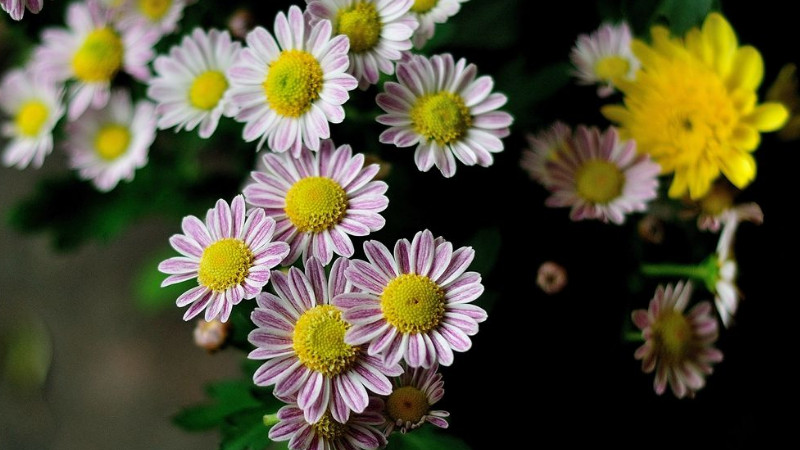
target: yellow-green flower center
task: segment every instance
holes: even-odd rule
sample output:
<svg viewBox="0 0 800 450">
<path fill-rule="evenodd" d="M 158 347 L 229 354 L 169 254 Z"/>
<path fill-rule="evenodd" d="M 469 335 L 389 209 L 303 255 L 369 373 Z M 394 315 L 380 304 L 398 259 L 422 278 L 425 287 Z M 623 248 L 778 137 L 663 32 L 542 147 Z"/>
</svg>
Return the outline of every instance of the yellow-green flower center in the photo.
<svg viewBox="0 0 800 450">
<path fill-rule="evenodd" d="M 436 6 L 439 0 L 415 0 L 411 8 L 411 11 L 420 14 L 426 13 Z"/>
<path fill-rule="evenodd" d="M 336 19 L 337 29 L 337 34 L 343 34 L 349 37 L 350 45 L 350 51 L 354 53 L 361 53 L 372 49 L 379 41 L 382 28 L 382 23 L 377 10 L 373 3 L 367 2 L 359 2 L 351 8 L 339 11 Z"/>
<path fill-rule="evenodd" d="M 96 154 L 106 161 L 113 161 L 127 152 L 131 138 L 131 134 L 128 127 L 120 124 L 110 123 L 101 127 L 95 135 L 94 140 L 94 146 Z"/>
<path fill-rule="evenodd" d="M 319 305 L 306 311 L 297 321 L 293 335 L 293 347 L 299 359 L 307 368 L 319 372 L 328 377 L 332 377 L 348 369 L 356 359 L 358 355 L 358 348 L 345 343 L 344 338 L 346 330 L 351 326 L 341 318 L 341 311 L 332 305 Z"/>
<path fill-rule="evenodd" d="M 592 203 L 601 204 L 606 204 L 620 196 L 625 182 L 625 177 L 622 171 L 614 164 L 610 162 L 602 160 L 594 159 L 585 162 L 577 171 L 575 175 L 575 185 L 577 193 L 584 200 Z"/>
<path fill-rule="evenodd" d="M 394 421 L 400 420 L 404 423 L 409 422 L 413 424 L 419 423 L 423 416 L 428 413 L 430 407 L 426 395 L 418 388 L 411 386 L 404 386 L 393 390 L 393 391 L 386 400 L 386 411 L 390 418 Z"/>
<path fill-rule="evenodd" d="M 450 144 L 461 139 L 472 125 L 472 116 L 464 101 L 459 95 L 444 91 L 438 93 L 425 95 L 419 98 L 410 111 L 410 115 L 415 131 L 430 141 L 434 141 L 440 145 Z"/>
<path fill-rule="evenodd" d="M 626 77 L 630 70 L 630 63 L 628 59 L 615 55 L 607 56 L 597 61 L 594 67 L 595 73 L 597 77 L 603 80 L 610 81 Z"/>
<path fill-rule="evenodd" d="M 191 105 L 199 109 L 206 110 L 211 110 L 215 108 L 228 87 L 228 83 L 223 73 L 219 71 L 210 70 L 202 73 L 195 78 L 189 90 L 189 100 Z"/>
<path fill-rule="evenodd" d="M 269 67 L 268 73 L 263 85 L 269 106 L 280 115 L 288 117 L 299 117 L 310 109 L 313 102 L 318 99 L 323 85 L 323 71 L 317 59 L 308 52 L 301 50 L 283 50 L 280 55 Z"/>
<path fill-rule="evenodd" d="M 28 137 L 34 137 L 38 135 L 49 116 L 49 110 L 46 104 L 39 100 L 34 99 L 23 103 L 16 115 L 14 121 L 18 131 L 22 135 Z"/>
<path fill-rule="evenodd" d="M 141 13 L 149 19 L 154 22 L 161 20 L 166 15 L 172 4 L 172 0 L 138 0 L 138 6 Z"/>
<path fill-rule="evenodd" d="M 432 280 L 426 276 L 414 274 L 403 274 L 389 282 L 380 296 L 381 306 L 384 318 L 401 332 L 414 334 L 427 332 L 435 328 L 442 321 L 445 311 L 445 291 Z"/>
<path fill-rule="evenodd" d="M 224 291 L 244 282 L 254 261 L 254 255 L 246 243 L 239 239 L 233 238 L 224 238 L 213 243 L 204 250 L 200 260 L 198 275 L 198 283 L 214 291 Z"/>
<path fill-rule="evenodd" d="M 332 228 L 346 216 L 348 201 L 346 191 L 335 181 L 326 177 L 306 177 L 296 182 L 287 192 L 285 200 L 285 212 L 294 226 L 301 232 L 320 232 Z"/>
<path fill-rule="evenodd" d="M 670 365 L 681 362 L 687 358 L 692 350 L 693 346 L 693 334 L 691 325 L 683 314 L 674 310 L 664 310 L 651 326 L 654 349 L 656 353 L 666 364 Z"/>
<path fill-rule="evenodd" d="M 344 436 L 348 428 L 347 424 L 342 424 L 333 419 L 329 412 L 325 412 L 318 422 L 311 425 L 318 436 L 322 437 L 324 441 L 329 442 L 336 440 Z"/>
<path fill-rule="evenodd" d="M 93 31 L 89 33 L 80 47 L 74 55 L 72 61 L 72 67 L 76 77 L 83 82 L 99 82 L 111 80 L 123 64 L 124 48 L 120 35 L 111 28 L 105 27 Z"/>
</svg>

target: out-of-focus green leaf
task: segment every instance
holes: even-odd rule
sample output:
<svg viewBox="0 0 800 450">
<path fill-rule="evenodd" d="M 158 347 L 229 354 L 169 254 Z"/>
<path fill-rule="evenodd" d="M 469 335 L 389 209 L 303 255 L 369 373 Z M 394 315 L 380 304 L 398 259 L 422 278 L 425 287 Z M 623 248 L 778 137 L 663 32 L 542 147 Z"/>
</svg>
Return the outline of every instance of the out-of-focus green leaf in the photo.
<svg viewBox="0 0 800 450">
<path fill-rule="evenodd" d="M 140 310 L 151 313 L 159 312 L 173 307 L 177 298 L 191 286 L 191 281 L 189 281 L 168 286 L 162 288 L 161 283 L 167 276 L 157 270 L 158 264 L 170 257 L 175 256 L 179 256 L 175 251 L 170 248 L 169 250 L 165 249 L 152 258 L 147 260 L 140 268 L 135 280 L 134 289 L 134 294 L 136 303 Z"/>
<path fill-rule="evenodd" d="M 241 412 L 228 417 L 221 429 L 222 438 L 220 444 L 220 450 L 264 450 L 270 447 L 271 442 L 268 436 L 270 428 L 264 425 L 263 418 L 265 411 L 256 409 Z"/>
<path fill-rule="evenodd" d="M 535 105 L 548 99 L 569 84 L 572 65 L 565 61 L 545 66 L 535 72 L 531 75 L 526 67 L 526 63 L 523 57 L 506 63 L 495 79 L 497 88 L 509 97 L 505 109 L 515 116 L 515 128 L 528 129 L 537 119 L 533 114 L 536 110 Z"/>
<path fill-rule="evenodd" d="M 460 439 L 455 437 L 433 429 L 431 426 L 425 426 L 416 430 L 404 434 L 400 433 L 395 433 L 390 436 L 387 450 L 470 450 L 470 447 Z"/>
<path fill-rule="evenodd" d="M 264 404 L 254 397 L 252 391 L 255 387 L 250 380 L 226 380 L 207 385 L 207 392 L 213 401 L 208 404 L 189 407 L 181 411 L 173 418 L 173 422 L 178 426 L 188 431 L 196 431 L 212 429 L 224 423 L 227 417 L 243 411 L 256 409 L 260 410 L 262 415 L 271 411 L 266 411 Z"/>
<path fill-rule="evenodd" d="M 654 16 L 654 22 L 662 21 L 666 22 L 674 35 L 682 35 L 695 26 L 699 25 L 712 9 L 714 5 L 714 0 L 662 0 Z"/>
<path fill-rule="evenodd" d="M 501 245 L 501 234 L 497 228 L 485 228 L 477 231 L 471 239 L 469 243 L 475 251 L 475 257 L 469 269 L 483 274 L 490 272 L 494 265 L 498 257 Z"/>
<path fill-rule="evenodd" d="M 434 36 L 425 48 L 426 51 L 435 51 L 443 47 L 462 47 L 476 49 L 494 50 L 511 46 L 518 39 L 518 30 L 514 21 L 509 21 L 507 17 L 512 16 L 518 8 L 518 2 L 514 0 L 496 0 L 481 2 L 468 2 L 462 5 L 460 12 L 444 24 L 438 24 Z M 497 28 L 500 23 L 504 24 L 501 30 Z"/>
</svg>

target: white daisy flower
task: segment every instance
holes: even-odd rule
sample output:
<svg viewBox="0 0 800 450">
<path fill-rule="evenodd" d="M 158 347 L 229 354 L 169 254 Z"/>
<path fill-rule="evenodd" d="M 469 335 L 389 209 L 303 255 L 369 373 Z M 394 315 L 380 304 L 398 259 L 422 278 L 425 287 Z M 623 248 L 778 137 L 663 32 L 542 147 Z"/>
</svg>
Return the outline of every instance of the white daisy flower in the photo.
<svg viewBox="0 0 800 450">
<path fill-rule="evenodd" d="M 157 102 L 158 124 L 159 129 L 175 127 L 177 132 L 182 129 L 191 130 L 199 126 L 199 135 L 203 138 L 211 137 L 216 128 L 222 115 L 233 116 L 237 110 L 223 97 L 229 86 L 226 72 L 237 56 L 241 48 L 239 42 L 232 42 L 229 32 L 215 30 L 205 31 L 198 28 L 183 38 L 181 45 L 172 47 L 169 54 L 160 56 L 154 62 L 156 75 L 150 82 L 147 95 Z"/>
<path fill-rule="evenodd" d="M 615 83 L 620 80 L 632 80 L 641 65 L 631 49 L 632 35 L 628 24 L 624 22 L 618 25 L 604 24 L 597 30 L 591 34 L 584 34 L 580 35 L 570 55 L 571 59 L 577 70 L 575 74 L 579 84 L 587 85 L 598 84 L 598 96 L 607 97 L 615 91 Z"/>
<path fill-rule="evenodd" d="M 429 39 L 434 35 L 435 27 L 436 23 L 444 23 L 451 17 L 460 11 L 461 4 L 469 0 L 414 0 L 411 11 L 416 17 L 419 23 L 419 27 L 414 33 L 412 40 L 415 48 L 422 48 Z"/>
<path fill-rule="evenodd" d="M 117 90 L 112 93 L 107 106 L 99 110 L 89 110 L 77 120 L 67 125 L 67 136 L 66 149 L 70 155 L 70 166 L 78 171 L 81 178 L 89 180 L 101 191 L 110 191 L 123 179 L 129 181 L 133 179 L 135 170 L 146 165 L 148 150 L 154 140 L 156 131 L 155 108 L 150 101 L 140 101 L 133 107 L 128 91 Z"/>
<path fill-rule="evenodd" d="M 22 19 L 26 8 L 32 13 L 36 14 L 40 12 L 43 6 L 43 0 L 0 0 L 0 6 L 4 11 L 8 12 L 12 19 L 18 21 Z"/>
<path fill-rule="evenodd" d="M 11 119 L 2 125 L 1 134 L 10 140 L 2 156 L 3 164 L 8 167 L 15 166 L 21 170 L 31 164 L 35 168 L 41 167 L 44 159 L 52 151 L 53 145 L 52 130 L 64 113 L 64 107 L 62 103 L 63 90 L 33 73 L 23 70 L 13 70 L 6 74 L 0 85 L 0 109 Z"/>
<path fill-rule="evenodd" d="M 121 29 L 125 29 L 139 27 L 154 31 L 160 36 L 169 34 L 176 30 L 178 22 L 181 18 L 186 4 L 186 0 L 117 0 L 116 2 L 119 9 L 119 16 L 118 23 Z"/>
</svg>

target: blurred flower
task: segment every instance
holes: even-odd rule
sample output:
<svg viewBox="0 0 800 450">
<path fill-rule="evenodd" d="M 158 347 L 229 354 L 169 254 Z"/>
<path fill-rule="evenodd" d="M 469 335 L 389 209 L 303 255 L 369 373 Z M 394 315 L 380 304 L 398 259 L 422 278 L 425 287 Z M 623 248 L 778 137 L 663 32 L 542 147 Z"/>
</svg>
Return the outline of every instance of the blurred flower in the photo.
<svg viewBox="0 0 800 450">
<path fill-rule="evenodd" d="M 230 326 L 230 322 L 223 322 L 218 319 L 207 321 L 203 319 L 198 319 L 193 334 L 195 345 L 204 349 L 211 353 L 220 349 L 226 342 L 229 334 Z"/>
<path fill-rule="evenodd" d="M 760 144 L 760 132 L 774 131 L 783 126 L 788 117 L 788 111 L 782 104 L 771 102 L 756 105 L 756 94 L 763 77 L 763 61 L 758 51 L 750 46 L 740 47 L 731 25 L 719 13 L 710 13 L 701 29 L 692 28 L 683 39 L 670 37 L 667 27 L 657 26 L 651 29 L 652 45 L 637 40 L 631 45 L 642 66 L 635 81 L 619 83 L 618 87 L 625 94 L 624 105 L 607 105 L 601 110 L 607 118 L 620 124 L 622 137 L 635 139 L 640 152 L 648 153 L 661 165 L 663 173 L 675 173 L 668 195 L 677 199 L 688 192 L 693 200 L 706 194 L 713 181 L 722 173 L 738 188 L 744 188 L 755 178 L 756 164 L 751 154 Z"/>
<path fill-rule="evenodd" d="M 26 8 L 32 13 L 36 14 L 40 12 L 43 6 L 43 0 L 0 0 L 0 7 L 10 15 L 12 19 L 17 21 L 22 19 Z"/>
<path fill-rule="evenodd" d="M 119 4 L 119 17 L 118 22 L 121 29 L 137 28 L 140 27 L 156 33 L 159 37 L 163 35 L 169 34 L 176 30 L 178 23 L 182 16 L 186 4 L 186 0 L 123 0 L 123 3 Z"/>
<path fill-rule="evenodd" d="M 175 234 L 170 239 L 171 246 L 183 256 L 169 258 L 158 265 L 159 271 L 171 275 L 162 282 L 162 287 L 196 278 L 199 285 L 190 289 L 177 298 L 177 306 L 182 307 L 190 305 L 184 316 L 184 320 L 190 320 L 205 309 L 205 321 L 217 318 L 224 323 L 228 320 L 233 306 L 242 300 L 255 298 L 270 279 L 270 269 L 279 264 L 290 250 L 285 242 L 272 242 L 275 226 L 274 220 L 266 216 L 260 208 L 246 215 L 244 197 L 238 194 L 230 204 L 221 199 L 208 212 L 204 223 L 194 216 L 185 216 L 182 223 L 183 234 Z"/>
<path fill-rule="evenodd" d="M 328 122 L 339 123 L 345 118 L 343 105 L 349 98 L 348 92 L 358 86 L 355 78 L 345 72 L 348 67 L 347 51 L 349 47 L 347 36 L 331 37 L 331 23 L 324 19 L 307 30 L 303 14 L 297 6 L 291 6 L 287 15 L 278 12 L 275 22 L 277 42 L 263 27 L 257 27 L 247 35 L 247 44 L 227 74 L 232 86 L 229 93 L 232 102 L 239 110 L 235 120 L 246 123 L 242 136 L 248 143 L 259 139 L 258 150 L 268 138 L 268 145 L 275 153 L 291 150 L 294 157 L 299 157 L 303 145 L 314 151 L 319 150 L 320 140 L 331 137 Z"/>
<path fill-rule="evenodd" d="M 693 397 L 695 393 L 705 385 L 705 376 L 712 373 L 711 363 L 721 362 L 723 354 L 713 346 L 718 336 L 718 326 L 716 321 L 710 314 L 712 309 L 710 302 L 702 302 L 696 305 L 685 316 L 684 312 L 692 292 L 691 282 L 680 282 L 675 285 L 659 286 L 647 310 L 635 310 L 632 314 L 633 322 L 642 332 L 645 343 L 636 350 L 634 355 L 636 359 L 642 360 L 642 370 L 646 373 L 656 372 L 654 383 L 655 393 L 662 395 L 668 383 L 676 397 L 681 398 L 686 396 Z"/>
<path fill-rule="evenodd" d="M 418 20 L 419 26 L 414 33 L 412 40 L 414 46 L 418 49 L 422 48 L 427 41 L 434 35 L 435 25 L 440 23 L 444 23 L 451 17 L 458 13 L 461 7 L 461 4 L 469 0 L 414 0 L 413 4 L 410 10 Z"/>
<path fill-rule="evenodd" d="M 572 131 L 569 126 L 561 122 L 555 122 L 547 129 L 535 135 L 529 133 L 526 137 L 529 145 L 528 149 L 523 150 L 522 158 L 520 164 L 522 168 L 526 170 L 531 178 L 546 187 L 550 186 L 552 183 L 548 169 L 547 162 L 557 159 L 559 154 L 572 145 Z"/>
<path fill-rule="evenodd" d="M 448 411 L 430 409 L 444 396 L 442 376 L 438 371 L 438 364 L 434 364 L 429 368 L 407 368 L 403 374 L 393 380 L 394 388 L 392 392 L 385 400 L 385 412 L 386 417 L 385 432 L 387 437 L 396 427 L 403 433 L 421 427 L 426 421 L 440 428 L 448 428 L 448 423 L 445 418 L 449 416 Z"/>
<path fill-rule="evenodd" d="M 559 292 L 567 285 L 567 273 L 564 267 L 552 261 L 547 261 L 541 264 L 537 272 L 536 282 L 540 289 L 547 294 L 551 295 Z"/>
<path fill-rule="evenodd" d="M 274 394 L 280 399 L 295 398 L 309 424 L 334 420 L 345 424 L 351 416 L 351 412 L 362 413 L 368 405 L 368 390 L 381 396 L 392 393 L 392 386 L 387 376 L 398 376 L 404 371 L 397 363 L 386 364 L 379 358 L 367 354 L 366 349 L 349 345 L 344 341 L 345 333 L 351 325 L 342 318 L 342 312 L 330 303 L 333 296 L 354 291 L 344 275 L 349 263 L 346 258 L 339 258 L 332 265 L 330 277 L 326 277 L 324 267 L 317 258 L 312 257 L 305 261 L 305 273 L 297 268 L 291 268 L 288 276 L 279 271 L 272 271 L 272 284 L 277 294 L 263 293 L 257 297 L 258 306 L 250 316 L 257 327 L 249 334 L 248 340 L 257 348 L 248 355 L 249 359 L 267 360 L 254 374 L 253 379 L 256 385 L 263 386 L 275 385 Z"/>
<path fill-rule="evenodd" d="M 404 147 L 417 146 L 414 157 L 419 171 L 427 172 L 435 164 L 445 177 L 452 177 L 456 171 L 456 159 L 469 166 L 477 164 L 486 168 L 494 162 L 491 153 L 501 152 L 503 148 L 502 138 L 507 136 L 513 119 L 507 112 L 495 111 L 507 102 L 506 95 L 491 92 L 495 84 L 490 76 L 482 76 L 475 79 L 477 68 L 462 58 L 455 64 L 451 54 L 433 55 L 430 59 L 415 54 L 397 65 L 398 83 L 388 81 L 384 85 L 385 92 L 377 95 L 377 103 L 388 114 L 378 115 L 377 122 L 390 127 L 379 136 L 381 143 Z"/>
<path fill-rule="evenodd" d="M 350 62 L 348 70 L 358 81 L 360 89 L 364 90 L 371 85 L 377 83 L 381 72 L 390 75 L 394 73 L 394 61 L 400 60 L 404 52 L 412 48 L 411 37 L 418 25 L 416 18 L 408 12 L 415 0 L 307 0 L 307 10 L 312 25 L 322 20 L 329 20 L 333 26 L 333 35 L 347 35 L 350 45 L 348 54 Z"/>
<path fill-rule="evenodd" d="M 660 244 L 663 242 L 665 233 L 663 221 L 653 214 L 646 214 L 638 223 L 637 230 L 640 237 L 645 241 L 654 244 Z"/>
<path fill-rule="evenodd" d="M 204 31 L 198 28 L 189 35 L 184 36 L 181 45 L 172 47 L 169 56 L 159 56 L 154 63 L 156 76 L 150 80 L 147 95 L 157 102 L 158 126 L 162 130 L 175 126 L 177 132 L 184 128 L 189 131 L 199 126 L 198 130 L 201 138 L 208 138 L 213 134 L 223 114 L 231 118 L 237 111 L 235 107 L 223 97 L 229 85 L 226 75 L 227 69 L 232 65 L 242 46 L 237 42 L 232 42 L 228 32 L 215 30 Z"/>
<path fill-rule="evenodd" d="M 35 51 L 32 63 L 33 70 L 39 74 L 58 83 L 74 80 L 69 90 L 68 120 L 75 120 L 90 106 L 95 109 L 103 108 L 107 104 L 110 94 L 110 83 L 121 69 L 141 81 L 146 81 L 150 76 L 148 64 L 154 55 L 153 47 L 159 36 L 139 28 L 132 28 L 121 33 L 112 28 L 107 17 L 109 13 L 94 2 L 78 2 L 68 5 L 66 21 L 69 29 L 45 29 L 42 35 L 42 43 Z"/>
<path fill-rule="evenodd" d="M 797 68 L 795 64 L 789 63 L 782 68 L 775 80 L 768 90 L 765 98 L 769 101 L 778 102 L 782 103 L 789 111 L 790 117 L 786 125 L 777 132 L 780 139 L 787 140 L 794 140 L 800 138 L 800 105 L 800 94 L 798 90 L 798 79 L 796 73 Z"/>
<path fill-rule="evenodd" d="M 699 212 L 697 219 L 697 225 L 699 230 L 708 230 L 714 232 L 718 232 L 721 225 L 720 219 L 723 213 L 732 207 L 735 197 L 738 193 L 736 189 L 726 181 L 720 179 L 713 183 L 708 193 L 696 202 Z"/>
<path fill-rule="evenodd" d="M 470 247 L 463 247 L 454 251 L 452 244 L 441 238 L 434 239 L 429 230 L 417 232 L 411 243 L 406 239 L 398 240 L 394 248 L 394 255 L 381 243 L 375 240 L 364 242 L 364 251 L 369 262 L 354 259 L 345 274 L 350 282 L 366 292 L 340 294 L 332 303 L 343 310 L 343 318 L 354 325 L 346 332 L 345 341 L 351 345 L 369 344 L 368 351 L 370 355 L 382 354 L 387 364 L 396 364 L 403 359 L 412 367 L 431 367 L 437 362 L 448 367 L 454 360 L 453 350 L 464 352 L 471 347 L 470 337 L 478 332 L 478 324 L 486 319 L 486 311 L 471 303 L 483 293 L 480 273 L 465 271 L 474 258 L 474 250 Z"/>
<path fill-rule="evenodd" d="M 623 224 L 627 213 L 646 210 L 648 202 L 657 196 L 659 166 L 651 160 L 648 155 L 637 155 L 635 140 L 620 140 L 616 129 L 612 127 L 602 134 L 596 127 L 589 128 L 581 125 L 576 130 L 572 145 L 563 148 L 558 158 L 547 162 L 547 171 L 552 182 L 549 188 L 552 194 L 546 201 L 546 205 L 552 207 L 571 207 L 571 220 L 596 219 L 617 224 Z"/>
<path fill-rule="evenodd" d="M 78 170 L 81 178 L 91 180 L 97 189 L 104 192 L 112 190 L 120 180 L 132 181 L 136 170 L 147 165 L 149 149 L 155 138 L 156 131 L 155 108 L 151 102 L 143 100 L 132 106 L 129 91 L 118 89 L 113 92 L 107 105 L 101 109 L 90 109 L 75 121 L 67 124 L 67 134 L 65 147 L 70 157 L 69 162 L 71 168 Z"/>
<path fill-rule="evenodd" d="M 379 214 L 388 206 L 388 198 L 384 195 L 388 187 L 385 182 L 372 180 L 379 169 L 377 165 L 364 167 L 364 157 L 360 154 L 353 155 L 349 144 L 334 148 L 333 142 L 327 139 L 322 141 L 319 152 L 315 153 L 304 147 L 297 160 L 287 154 L 266 153 L 263 157 L 265 172 L 251 172 L 254 182 L 245 187 L 244 194 L 248 203 L 264 210 L 268 216 L 276 220 L 276 239 L 287 242 L 291 249 L 282 263 L 289 266 L 302 255 L 302 261 L 313 255 L 327 265 L 335 253 L 341 256 L 349 257 L 353 255 L 354 249 L 350 236 L 365 236 L 384 227 L 385 219 Z"/>
<path fill-rule="evenodd" d="M 250 10 L 245 8 L 238 8 L 230 16 L 227 23 L 228 29 L 233 37 L 240 39 L 245 39 L 246 35 L 256 26 L 255 18 Z"/>
<path fill-rule="evenodd" d="M 624 22 L 617 25 L 605 24 L 591 34 L 583 34 L 579 36 L 575 45 L 572 49 L 570 57 L 577 70 L 574 74 L 578 77 L 578 83 L 585 85 L 599 84 L 597 94 L 601 97 L 608 97 L 614 92 L 616 83 L 623 80 L 633 81 L 640 64 L 638 60 L 631 50 L 632 35 L 628 24 Z"/>
<path fill-rule="evenodd" d="M 289 441 L 288 448 L 294 450 L 320 449 L 329 450 L 350 450 L 357 449 L 372 450 L 386 446 L 386 440 L 383 434 L 377 427 L 381 425 L 384 420 L 380 412 L 383 408 L 382 400 L 372 397 L 369 401 L 369 405 L 363 413 L 350 415 L 349 419 L 343 423 L 335 421 L 330 414 L 325 414 L 318 422 L 311 424 L 304 417 L 303 412 L 294 402 L 282 407 L 276 415 L 281 421 L 269 430 L 269 439 L 276 441 Z"/>
<path fill-rule="evenodd" d="M 30 165 L 36 168 L 41 167 L 45 157 L 53 150 L 53 140 L 52 131 L 58 121 L 64 114 L 64 107 L 62 103 L 63 89 L 35 74 L 25 70 L 13 70 L 5 74 L 0 85 L 0 110 L 12 120 L 3 124 L 1 131 L 3 136 L 11 139 L 3 152 L 2 161 L 5 166 L 23 169 Z"/>
</svg>

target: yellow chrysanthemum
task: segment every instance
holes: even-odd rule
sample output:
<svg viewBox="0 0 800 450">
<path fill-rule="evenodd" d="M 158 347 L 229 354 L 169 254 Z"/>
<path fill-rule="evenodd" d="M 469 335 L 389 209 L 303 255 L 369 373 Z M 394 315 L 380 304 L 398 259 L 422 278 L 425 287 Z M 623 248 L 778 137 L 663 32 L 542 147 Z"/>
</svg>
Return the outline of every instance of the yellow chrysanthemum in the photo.
<svg viewBox="0 0 800 450">
<path fill-rule="evenodd" d="M 770 102 L 757 105 L 756 91 L 762 80 L 764 69 L 760 53 L 752 46 L 739 46 L 734 30 L 723 16 L 712 12 L 700 28 L 692 28 L 683 39 L 671 37 L 666 28 L 659 26 L 651 28 L 652 44 L 635 39 L 631 48 L 643 66 L 633 81 L 621 83 L 619 87 L 624 94 L 624 105 L 609 105 L 601 110 L 607 118 L 619 124 L 622 137 L 635 139 L 639 150 L 650 154 L 662 167 L 662 173 L 675 173 L 669 192 L 670 197 L 681 197 L 688 192 L 693 200 L 702 197 L 721 173 L 737 187 L 743 188 L 755 179 L 756 163 L 751 153 L 760 144 L 760 132 L 775 131 L 784 125 L 788 117 L 788 110 L 781 103 Z"/>
</svg>

